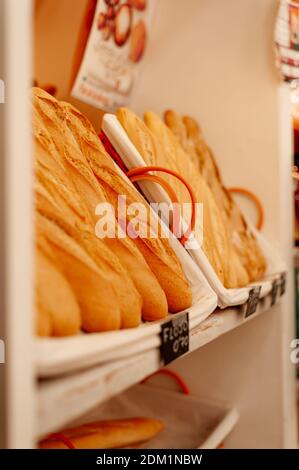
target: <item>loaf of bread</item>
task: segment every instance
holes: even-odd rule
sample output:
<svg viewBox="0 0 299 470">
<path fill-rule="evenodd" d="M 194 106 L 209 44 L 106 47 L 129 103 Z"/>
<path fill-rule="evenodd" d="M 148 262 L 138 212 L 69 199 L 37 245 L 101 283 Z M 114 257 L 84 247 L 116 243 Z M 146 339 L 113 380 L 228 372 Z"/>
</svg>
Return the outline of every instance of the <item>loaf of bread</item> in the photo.
<svg viewBox="0 0 299 470">
<path fill-rule="evenodd" d="M 49 144 L 49 134 L 46 140 L 41 140 L 40 136 L 36 131 L 34 144 L 35 166 L 35 174 L 36 182 L 35 186 L 36 206 L 38 211 L 43 215 L 53 221 L 88 252 L 112 287 L 115 297 L 118 301 L 122 319 L 121 326 L 125 328 L 137 326 L 140 322 L 142 305 L 142 300 L 132 280 L 115 255 L 102 241 L 96 237 L 88 211 L 78 196 L 65 170 L 57 160 L 55 147 Z M 39 129 L 42 130 L 41 123 Z"/>
<path fill-rule="evenodd" d="M 80 309 L 71 286 L 58 268 L 53 260 L 53 255 L 49 257 L 49 246 L 46 254 L 41 246 L 37 246 L 35 256 L 35 294 L 36 316 L 36 332 L 38 336 L 66 336 L 76 334 L 80 329 L 81 324 Z"/>
<path fill-rule="evenodd" d="M 172 133 L 165 125 L 160 118 L 153 113 L 145 113 L 145 123 L 130 110 L 122 108 L 117 111 L 118 118 L 130 138 L 148 165 L 156 165 L 173 170 L 184 177 L 187 182 L 191 185 L 198 203 L 202 203 L 203 217 L 203 227 L 199 215 L 195 229 L 195 235 L 219 278 L 226 287 L 237 287 L 236 278 L 230 264 L 231 254 L 230 243 L 224 222 L 215 202 L 213 195 L 202 177 L 197 175 L 192 161 L 186 157 L 183 150 Z M 190 197 L 184 185 L 173 176 L 160 174 L 172 186 L 181 204 L 190 203 Z M 183 208 L 184 219 L 190 220 L 191 212 L 191 203 Z"/>
<path fill-rule="evenodd" d="M 207 256 L 219 277 L 225 287 L 230 288 L 238 287 L 237 277 L 232 260 L 232 250 L 231 241 L 221 213 L 216 203 L 214 196 L 204 180 L 196 170 L 191 159 L 188 159 L 184 151 L 173 134 L 158 116 L 151 112 L 147 112 L 144 117 L 147 125 L 158 141 L 165 154 L 165 158 L 169 161 L 174 161 L 178 172 L 190 183 L 194 191 L 197 202 L 202 203 L 203 213 L 203 250 Z M 196 236 L 200 239 L 198 236 L 198 230 L 196 227 Z"/>
<path fill-rule="evenodd" d="M 121 328 L 121 314 L 119 304 L 115 296 L 111 284 L 105 279 L 105 273 L 101 272 L 96 264 L 84 249 L 71 237 L 54 222 L 43 216 L 37 212 L 35 216 L 36 220 L 36 227 L 37 235 L 43 237 L 51 247 L 55 256 L 55 261 L 58 267 L 63 273 L 76 295 L 80 308 L 82 324 L 82 329 L 87 332 L 94 332 L 115 330 Z"/>
<path fill-rule="evenodd" d="M 258 280 L 264 274 L 266 267 L 266 262 L 263 254 L 254 235 L 249 229 L 247 224 L 238 206 L 225 187 L 222 180 L 221 175 L 212 152 L 204 140 L 200 127 L 194 119 L 188 116 L 182 117 L 177 113 L 173 111 L 166 111 L 164 117 L 166 123 L 176 136 L 187 155 L 194 163 L 200 173 L 204 178 L 214 195 L 217 204 L 221 211 L 229 232 L 229 236 L 232 241 L 233 249 L 233 255 L 236 265 L 236 270 L 238 278 L 238 283 L 242 284 Z"/>
<path fill-rule="evenodd" d="M 129 419 L 102 421 L 87 424 L 74 428 L 62 431 L 61 434 L 71 442 L 76 449 L 114 449 L 126 447 L 142 443 L 147 441 L 153 438 L 164 429 L 164 424 L 159 420 L 147 418 L 132 418 Z M 42 440 L 38 446 L 42 449 L 66 449 L 67 445 L 57 437 Z"/>
<path fill-rule="evenodd" d="M 139 226 L 143 224 L 147 237 L 135 237 L 134 242 L 138 249 L 142 254 L 158 280 L 167 297 L 168 306 L 169 312 L 177 312 L 189 307 L 192 302 L 191 290 L 183 272 L 181 265 L 170 245 L 168 239 L 161 237 L 161 229 L 155 230 L 155 236 L 151 236 L 155 229 L 151 224 L 150 209 L 142 197 L 133 186 L 120 175 L 115 165 L 103 147 L 99 139 L 88 120 L 78 111 L 68 104 L 63 104 L 65 110 L 67 115 L 67 122 L 82 152 L 96 176 L 98 182 L 104 191 L 109 202 L 117 209 L 118 199 L 118 195 L 125 195 L 127 204 L 128 205 L 139 203 L 145 210 L 144 214 L 139 214 L 138 219 Z M 134 217 L 127 214 L 126 224 L 131 223 Z"/>
<path fill-rule="evenodd" d="M 108 202 L 105 192 L 97 180 L 86 159 L 82 153 L 71 131 L 66 123 L 66 113 L 63 107 L 56 100 L 40 89 L 33 89 L 33 96 L 34 107 L 43 125 L 49 133 L 55 149 L 54 155 L 58 164 L 64 168 L 76 192 L 87 211 L 87 217 L 91 222 L 94 228 L 97 221 L 95 210 L 99 202 Z M 142 299 L 142 312 L 144 320 L 155 320 L 166 317 L 168 310 L 166 296 L 159 283 L 135 244 L 131 238 L 127 237 L 122 239 L 116 238 L 105 238 L 102 242 L 116 257 L 133 282 Z M 129 283 L 123 282 L 123 290 L 130 287 Z M 124 301 L 126 296 L 124 292 Z"/>
</svg>

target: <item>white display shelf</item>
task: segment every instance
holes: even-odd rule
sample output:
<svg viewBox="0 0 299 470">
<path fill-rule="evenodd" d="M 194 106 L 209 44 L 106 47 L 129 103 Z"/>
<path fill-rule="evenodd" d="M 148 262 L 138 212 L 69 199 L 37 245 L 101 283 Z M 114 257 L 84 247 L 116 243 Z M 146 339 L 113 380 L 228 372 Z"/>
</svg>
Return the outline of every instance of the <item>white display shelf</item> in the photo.
<svg viewBox="0 0 299 470">
<path fill-rule="evenodd" d="M 81 370 L 109 362 L 120 360 L 159 347 L 161 343 L 160 334 L 162 324 L 172 319 L 179 317 L 180 313 L 173 315 L 173 314 L 162 320 L 153 322 L 146 322 L 137 328 L 98 333 L 91 333 L 87 334 L 83 333 L 74 336 L 63 338 L 38 338 L 35 343 L 35 361 L 36 371 L 39 378 L 51 378 L 61 376 L 71 373 L 75 373 Z M 202 283 L 193 289 L 194 297 L 194 304 L 188 309 L 189 315 L 189 326 L 190 330 L 196 327 L 210 315 L 215 309 L 217 305 L 217 298 L 214 292 L 205 289 L 205 285 Z"/>
<path fill-rule="evenodd" d="M 120 360 L 157 348 L 161 345 L 161 338 L 160 336 L 162 324 L 179 316 L 180 314 L 175 315 L 169 315 L 166 319 L 150 323 L 144 323 L 138 328 L 101 333 L 86 334 L 82 333 L 75 336 L 63 338 L 38 338 L 35 343 L 35 367 L 37 374 L 40 379 L 46 379 L 62 377 L 66 375 L 78 373 L 81 370 L 105 364 L 109 362 Z M 207 293 L 201 297 L 199 288 L 197 295 L 200 299 L 201 304 L 195 305 L 188 310 L 189 314 L 189 328 L 190 332 L 197 331 L 197 327 L 203 323 L 216 309 L 217 299 L 213 292 Z M 260 295 L 266 296 L 261 298 L 260 302 L 264 302 L 265 297 L 267 297 L 271 291 L 272 284 L 269 280 L 267 287 L 267 291 Z M 246 309 L 247 303 L 238 308 Z"/>
<path fill-rule="evenodd" d="M 78 373 L 54 379 L 41 381 L 38 388 L 38 407 L 36 437 L 40 437 L 50 432 L 60 429 L 71 421 L 84 414 L 91 409 L 139 382 L 162 367 L 159 348 L 157 347 L 145 352 L 127 358 L 84 370 Z M 224 334 L 236 328 L 270 309 L 271 303 L 271 295 L 259 302 L 256 313 L 245 319 L 244 308 L 230 308 L 222 311 L 217 309 L 213 314 L 190 332 L 190 347 L 189 354 Z"/>
</svg>

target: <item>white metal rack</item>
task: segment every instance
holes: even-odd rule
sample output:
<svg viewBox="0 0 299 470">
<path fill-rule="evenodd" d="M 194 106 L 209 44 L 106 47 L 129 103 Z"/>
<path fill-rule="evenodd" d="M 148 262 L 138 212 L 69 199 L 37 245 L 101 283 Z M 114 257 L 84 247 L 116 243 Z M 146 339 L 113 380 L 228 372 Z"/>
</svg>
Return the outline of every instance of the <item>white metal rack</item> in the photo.
<svg viewBox="0 0 299 470">
<path fill-rule="evenodd" d="M 202 122 L 209 142 L 214 149 L 228 184 L 237 184 L 254 190 L 263 201 L 266 215 L 265 234 L 288 264 L 288 290 L 282 301 L 272 308 L 264 306 L 265 313 L 246 323 L 234 309 L 212 315 L 191 336 L 191 353 L 170 365 L 184 376 L 194 395 L 229 401 L 235 405 L 240 414 L 240 420 L 227 441 L 229 447 L 293 447 L 297 446 L 296 423 L 296 399 L 294 369 L 290 361 L 290 341 L 294 338 L 293 319 L 293 298 L 292 216 L 286 208 L 292 207 L 291 161 L 292 155 L 288 89 L 279 83 L 271 53 L 277 0 L 233 0 L 226 2 L 219 0 L 158 0 L 154 24 L 141 78 L 138 83 L 132 104 L 133 109 L 140 113 L 148 107 L 160 113 L 167 106 L 192 114 Z M 5 129 L 1 129 L 5 145 L 5 213 L 1 220 L 5 236 L 4 261 L 5 320 L 0 336 L 5 339 L 7 351 L 6 364 L 0 367 L 6 378 L 0 383 L 0 398 L 5 407 L 5 445 L 9 447 L 34 447 L 36 435 L 51 430 L 137 382 L 159 367 L 158 349 L 153 349 L 140 356 L 133 356 L 118 363 L 112 363 L 52 382 L 37 383 L 34 359 L 32 272 L 32 212 L 28 90 L 31 79 L 31 0 L 2 0 L 1 20 L 5 25 L 5 40 L 1 47 L 1 64 L 5 53 L 4 76 L 6 86 Z M 61 0 L 57 12 L 80 9 L 80 0 Z M 61 398 L 71 392 L 67 405 Z"/>
</svg>

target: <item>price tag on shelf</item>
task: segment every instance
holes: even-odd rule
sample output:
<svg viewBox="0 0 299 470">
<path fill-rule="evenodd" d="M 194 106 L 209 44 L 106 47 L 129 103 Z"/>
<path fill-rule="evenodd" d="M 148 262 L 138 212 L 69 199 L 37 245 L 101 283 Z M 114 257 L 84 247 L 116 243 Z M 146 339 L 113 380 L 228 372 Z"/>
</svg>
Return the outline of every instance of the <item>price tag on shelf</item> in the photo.
<svg viewBox="0 0 299 470">
<path fill-rule="evenodd" d="M 281 283 L 279 279 L 275 279 L 272 284 L 271 297 L 271 306 L 275 305 L 275 303 L 276 303 L 279 291 L 279 286 L 280 288 Z"/>
<path fill-rule="evenodd" d="M 283 272 L 281 276 L 280 287 L 280 296 L 284 295 L 286 291 L 286 285 L 287 275 L 285 271 L 284 274 Z"/>
<path fill-rule="evenodd" d="M 256 312 L 259 300 L 259 298 L 261 290 L 261 286 L 255 286 L 250 290 L 245 312 L 245 318 L 247 318 L 252 315 Z"/>
<path fill-rule="evenodd" d="M 169 364 L 169 363 L 183 355 L 189 351 L 189 313 L 187 312 L 161 325 L 161 353 L 162 359 L 165 365 Z"/>
</svg>

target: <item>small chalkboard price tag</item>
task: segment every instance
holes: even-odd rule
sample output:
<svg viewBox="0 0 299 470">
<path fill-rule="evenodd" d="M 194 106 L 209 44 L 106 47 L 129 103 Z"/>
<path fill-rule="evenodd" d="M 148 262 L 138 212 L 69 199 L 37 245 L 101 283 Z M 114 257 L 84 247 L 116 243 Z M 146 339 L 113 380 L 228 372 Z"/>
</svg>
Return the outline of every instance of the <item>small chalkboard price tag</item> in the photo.
<svg viewBox="0 0 299 470">
<path fill-rule="evenodd" d="M 286 272 L 285 272 L 281 274 L 280 287 L 280 296 L 284 295 L 286 291 L 286 283 L 287 277 Z"/>
<path fill-rule="evenodd" d="M 161 338 L 162 342 L 161 347 L 161 354 L 164 364 L 166 365 L 189 351 L 189 313 L 187 312 L 161 325 Z"/>
<path fill-rule="evenodd" d="M 261 286 L 255 286 L 250 290 L 248 300 L 246 306 L 245 314 L 245 318 L 246 318 L 252 315 L 256 312 L 259 300 L 259 298 L 261 290 Z"/>
<path fill-rule="evenodd" d="M 281 284 L 280 280 L 279 279 L 275 279 L 272 284 L 271 297 L 271 306 L 274 306 L 277 300 L 277 299 L 279 292 L 279 288 Z"/>
</svg>

